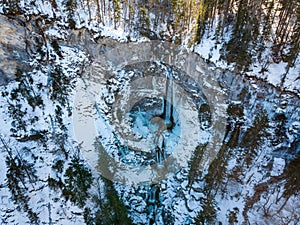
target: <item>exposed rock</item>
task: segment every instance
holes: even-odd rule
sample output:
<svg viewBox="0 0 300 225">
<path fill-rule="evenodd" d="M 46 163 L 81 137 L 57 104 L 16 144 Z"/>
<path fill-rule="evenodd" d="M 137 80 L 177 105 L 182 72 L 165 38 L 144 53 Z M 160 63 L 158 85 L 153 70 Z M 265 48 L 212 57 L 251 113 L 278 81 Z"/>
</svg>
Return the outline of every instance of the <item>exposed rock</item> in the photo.
<svg viewBox="0 0 300 225">
<path fill-rule="evenodd" d="M 14 78 L 16 71 L 17 67 L 21 69 L 25 69 L 26 65 L 24 63 L 28 57 L 26 50 L 25 29 L 14 21 L 7 19 L 7 17 L 0 15 L 0 22 L 1 26 L 0 33 L 0 85 L 7 83 L 10 80 Z"/>
</svg>

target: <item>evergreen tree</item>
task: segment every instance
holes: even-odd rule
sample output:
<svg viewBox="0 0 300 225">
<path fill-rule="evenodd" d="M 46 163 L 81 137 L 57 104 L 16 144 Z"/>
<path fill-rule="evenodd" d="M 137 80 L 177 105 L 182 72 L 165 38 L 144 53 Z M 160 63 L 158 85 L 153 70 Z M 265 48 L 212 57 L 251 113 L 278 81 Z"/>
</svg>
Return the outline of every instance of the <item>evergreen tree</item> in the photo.
<svg viewBox="0 0 300 225">
<path fill-rule="evenodd" d="M 103 179 L 106 188 L 105 193 L 107 200 L 103 205 L 102 210 L 102 222 L 99 224 L 116 224 L 114 225 L 121 224 L 127 225 L 132 224 L 131 220 L 128 216 L 127 210 L 125 206 L 121 200 L 119 198 L 113 186 L 113 185 L 112 181 L 105 179 Z"/>
<path fill-rule="evenodd" d="M 281 114 L 275 114 L 274 119 L 273 117 L 274 124 L 275 122 L 274 134 L 272 139 L 272 143 L 273 145 L 277 145 L 284 142 L 284 141 L 287 137 L 286 136 L 286 125 L 287 119 L 284 113 L 279 113 Z"/>
<path fill-rule="evenodd" d="M 247 165 L 251 165 L 252 160 L 257 154 L 258 147 L 260 146 L 263 140 L 266 136 L 268 136 L 267 128 L 269 127 L 269 120 L 267 115 L 265 111 L 261 111 L 255 116 L 254 120 L 253 125 L 248 128 L 245 133 L 242 140 L 242 145 L 245 149 L 245 161 Z"/>
<path fill-rule="evenodd" d="M 85 202 L 89 196 L 89 195 L 88 191 L 91 186 L 93 179 L 92 180 L 92 175 L 90 171 L 84 164 L 83 160 L 79 159 L 79 157 L 75 156 L 71 161 L 68 168 L 65 173 L 64 178 L 65 185 L 63 189 L 63 195 L 68 199 L 77 204 L 81 207 L 84 207 Z"/>
<path fill-rule="evenodd" d="M 29 206 L 29 197 L 25 194 L 28 189 L 29 185 L 33 186 L 37 179 L 33 165 L 24 159 L 22 159 L 18 153 L 16 157 L 8 146 L 6 142 L 1 138 L 1 141 L 4 147 L 8 154 L 6 158 L 7 174 L 6 172 L 7 181 L 7 185 L 12 195 L 12 199 L 16 204 L 18 206 L 17 209 L 26 212 L 31 223 L 32 224 L 39 224 L 39 220 L 38 216 Z"/>
<path fill-rule="evenodd" d="M 284 192 L 283 196 L 288 199 L 291 195 L 298 194 L 300 190 L 300 155 L 298 155 L 287 164 L 284 170 L 283 175 L 286 182 L 284 186 Z"/>
<path fill-rule="evenodd" d="M 216 206 L 215 202 L 213 198 L 209 196 L 210 197 L 204 198 L 201 201 L 201 206 L 202 208 L 198 215 L 195 219 L 195 223 L 198 225 L 215 224 L 216 216 L 217 215 Z"/>
<path fill-rule="evenodd" d="M 71 29 L 75 29 L 76 28 L 76 24 L 74 20 L 74 16 L 76 8 L 77 8 L 77 4 L 76 0 L 67 0 L 66 2 L 66 6 L 67 12 L 69 25 Z"/>
<path fill-rule="evenodd" d="M 113 5 L 114 25 L 115 29 L 116 29 L 118 24 L 119 24 L 121 17 L 121 6 L 119 0 L 113 0 Z"/>
</svg>

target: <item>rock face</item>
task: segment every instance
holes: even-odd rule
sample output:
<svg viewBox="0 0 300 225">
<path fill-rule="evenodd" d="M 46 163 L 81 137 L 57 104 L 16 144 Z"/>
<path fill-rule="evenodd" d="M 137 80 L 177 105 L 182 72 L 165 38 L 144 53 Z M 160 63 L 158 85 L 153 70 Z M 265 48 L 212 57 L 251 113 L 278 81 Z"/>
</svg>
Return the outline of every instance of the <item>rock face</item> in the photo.
<svg viewBox="0 0 300 225">
<path fill-rule="evenodd" d="M 0 15 L 0 74 L 0 86 L 6 83 L 10 80 L 14 78 L 17 68 L 20 68 L 22 71 L 26 67 L 24 63 L 28 57 L 26 50 L 26 46 L 25 31 L 24 27 L 19 25 L 14 21 L 7 19 L 7 17 Z"/>
</svg>

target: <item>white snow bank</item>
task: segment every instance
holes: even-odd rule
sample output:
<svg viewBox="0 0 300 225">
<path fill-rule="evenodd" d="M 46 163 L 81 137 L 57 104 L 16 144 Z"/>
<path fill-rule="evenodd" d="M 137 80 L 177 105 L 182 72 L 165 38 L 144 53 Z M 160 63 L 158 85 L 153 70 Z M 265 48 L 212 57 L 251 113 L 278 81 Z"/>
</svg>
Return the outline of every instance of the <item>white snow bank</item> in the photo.
<svg viewBox="0 0 300 225">
<path fill-rule="evenodd" d="M 281 175 L 285 167 L 285 160 L 281 158 L 274 158 L 273 167 L 272 166 L 271 176 L 277 176 Z"/>
</svg>

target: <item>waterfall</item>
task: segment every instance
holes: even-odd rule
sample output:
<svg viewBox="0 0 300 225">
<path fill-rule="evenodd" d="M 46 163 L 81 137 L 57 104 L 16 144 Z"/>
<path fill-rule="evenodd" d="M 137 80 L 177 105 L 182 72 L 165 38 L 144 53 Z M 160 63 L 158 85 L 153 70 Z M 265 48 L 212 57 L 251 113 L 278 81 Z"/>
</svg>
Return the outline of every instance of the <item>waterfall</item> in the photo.
<svg viewBox="0 0 300 225">
<path fill-rule="evenodd" d="M 173 125 L 173 104 L 173 78 L 171 70 L 168 68 L 167 67 L 166 84 L 166 92 L 164 108 L 164 119 L 168 129 L 171 129 Z"/>
<path fill-rule="evenodd" d="M 165 154 L 165 141 L 163 136 L 161 136 L 158 138 L 163 140 L 159 140 L 155 149 L 155 159 L 157 163 L 160 163 L 164 161 L 166 157 Z"/>
<path fill-rule="evenodd" d="M 162 117 L 166 126 L 168 130 L 172 130 L 174 126 L 173 109 L 173 102 L 174 98 L 173 94 L 173 75 L 171 69 L 167 67 L 167 71 L 165 85 L 165 96 L 162 103 Z M 150 187 L 148 194 L 148 201 L 147 201 L 149 216 L 149 225 L 160 223 L 162 222 L 162 212 L 160 208 L 160 184 L 155 184 Z M 158 164 L 164 161 L 166 157 L 165 149 L 166 147 L 166 140 L 163 133 L 161 129 L 156 138 L 155 159 Z"/>
<path fill-rule="evenodd" d="M 148 202 L 147 200 L 148 205 L 149 219 L 149 223 L 150 225 L 155 224 L 160 221 L 162 220 L 161 210 L 159 208 L 160 204 L 160 200 L 159 195 L 160 189 L 159 185 L 155 184 L 156 185 L 151 185 L 148 192 Z"/>
</svg>

